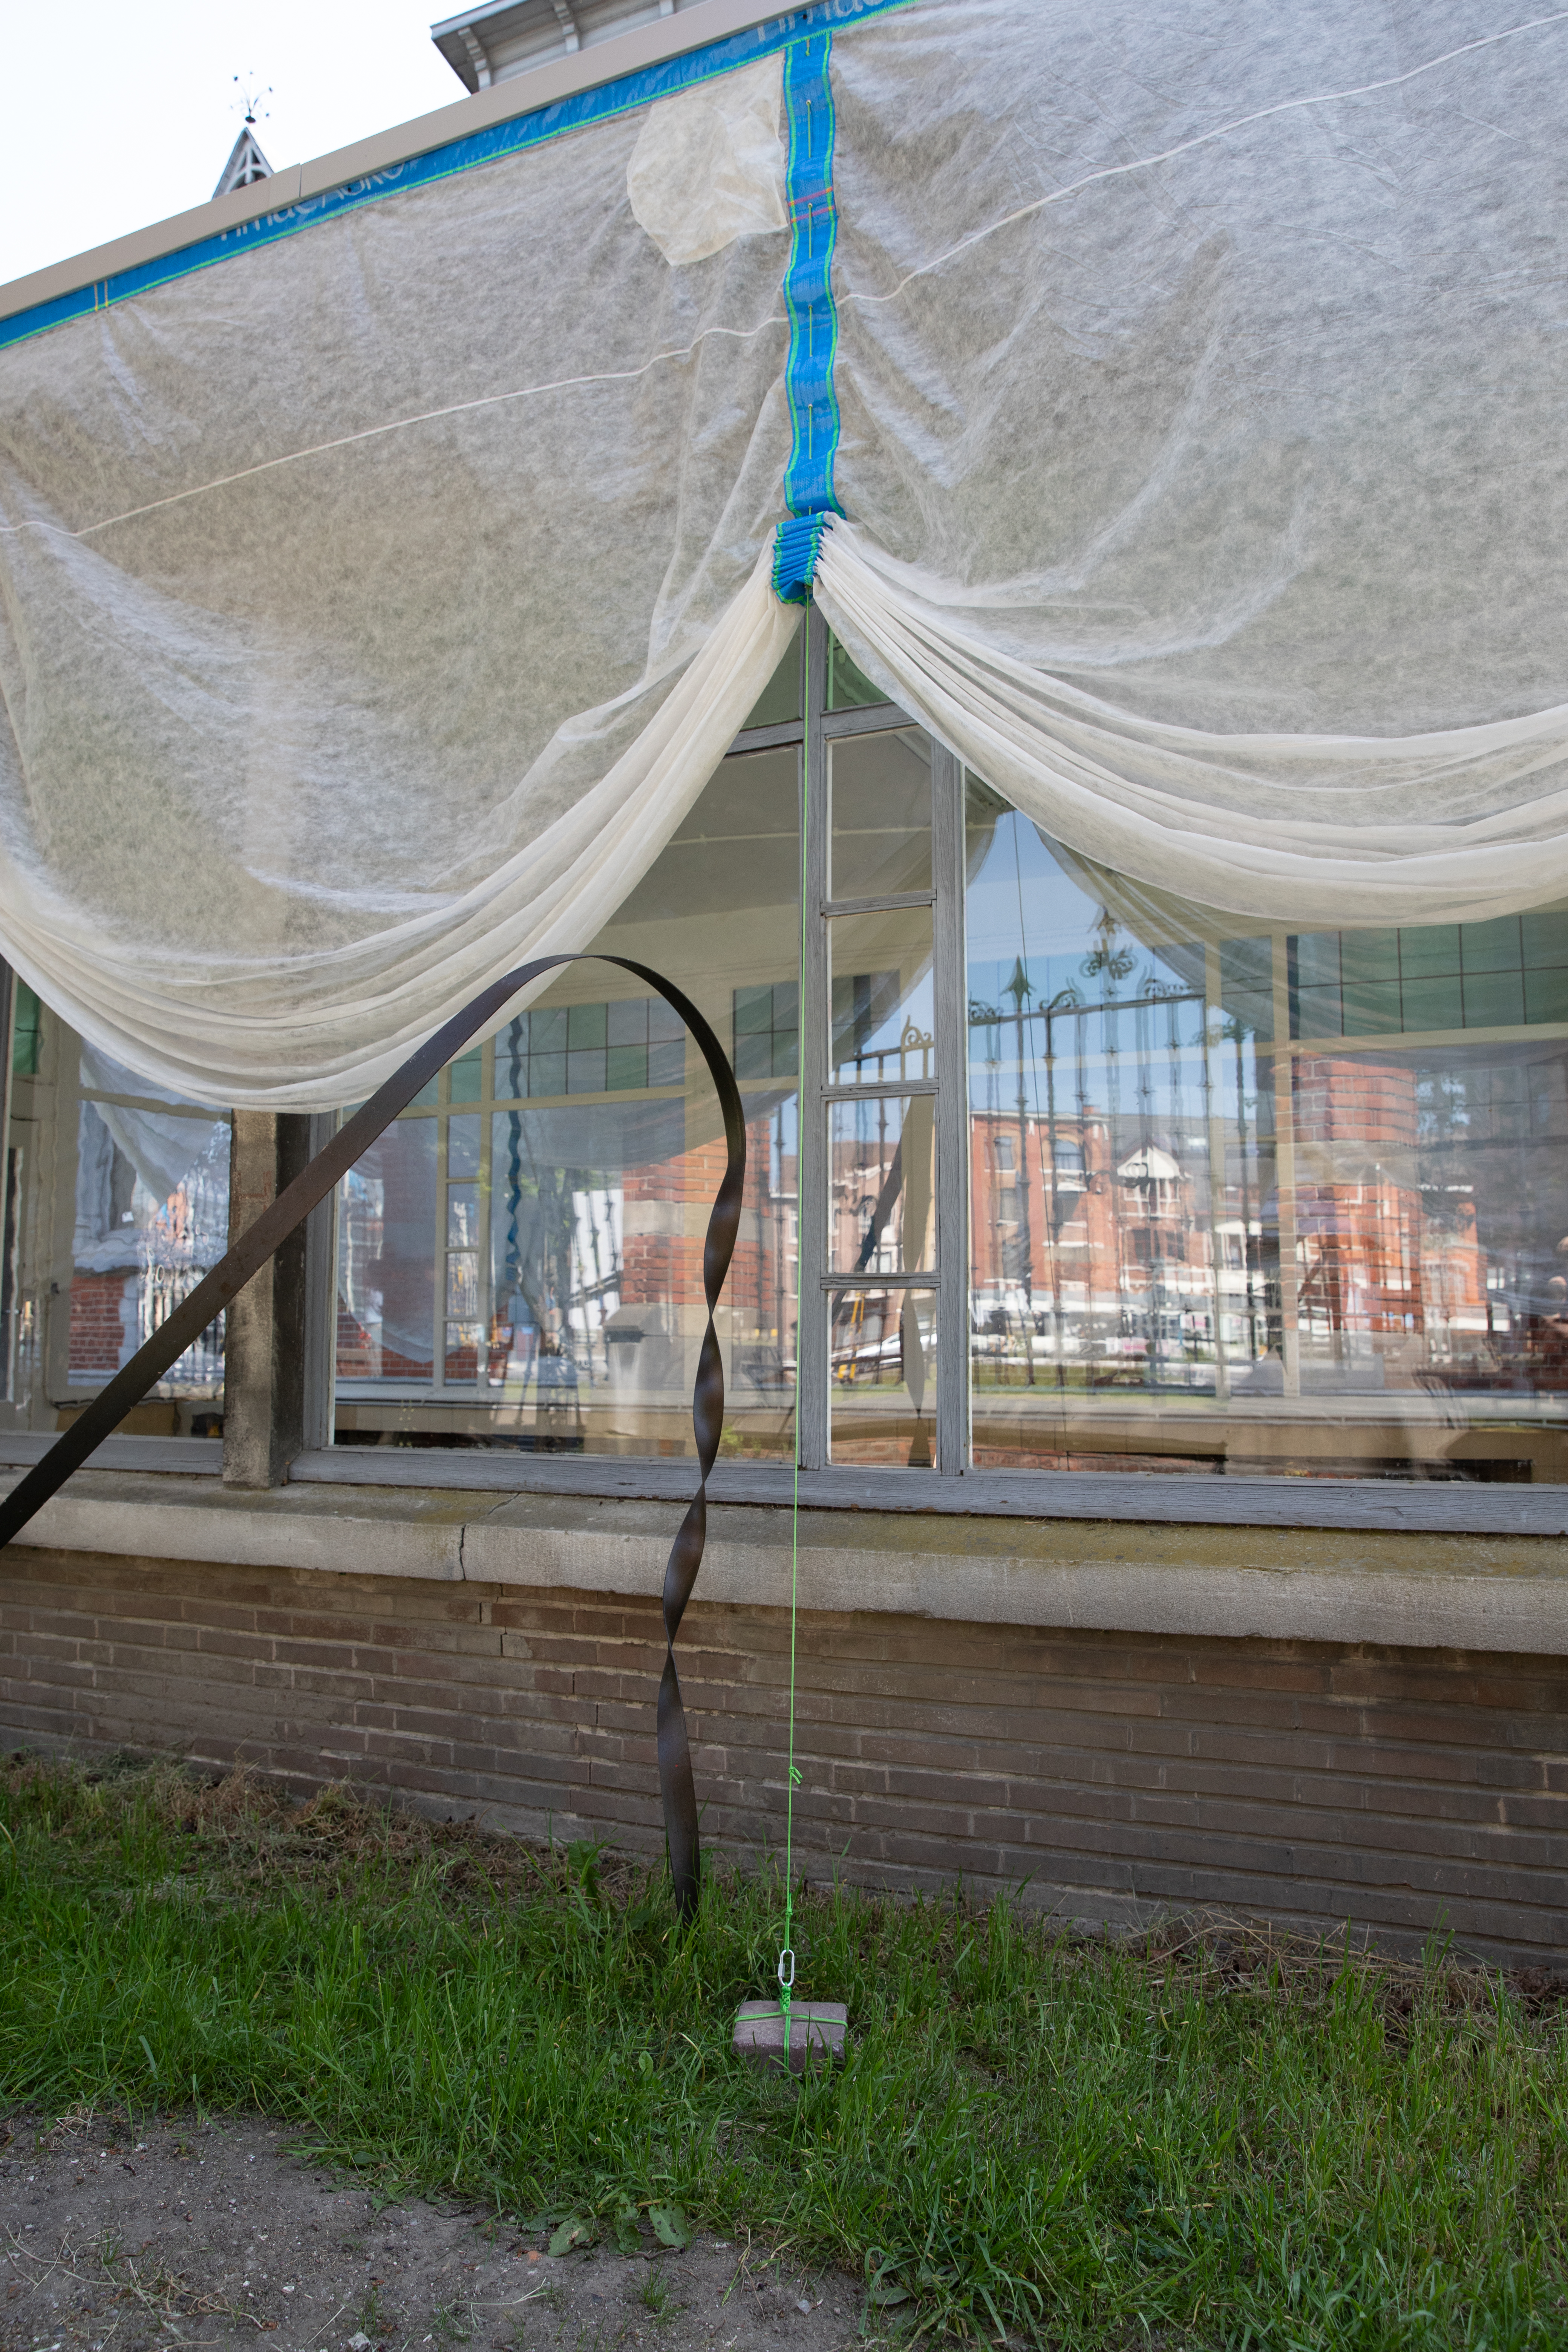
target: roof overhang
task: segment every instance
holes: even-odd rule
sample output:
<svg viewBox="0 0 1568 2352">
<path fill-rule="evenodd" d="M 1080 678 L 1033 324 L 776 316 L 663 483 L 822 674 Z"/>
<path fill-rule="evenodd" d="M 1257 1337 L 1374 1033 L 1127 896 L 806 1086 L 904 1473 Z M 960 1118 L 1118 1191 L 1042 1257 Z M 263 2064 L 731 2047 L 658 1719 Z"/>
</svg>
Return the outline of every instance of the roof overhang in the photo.
<svg viewBox="0 0 1568 2352">
<path fill-rule="evenodd" d="M 535 68 L 548 58 L 600 44 L 631 26 L 689 10 L 696 0 L 479 0 L 479 4 L 431 26 L 431 39 L 437 49 L 470 92 Z"/>
</svg>

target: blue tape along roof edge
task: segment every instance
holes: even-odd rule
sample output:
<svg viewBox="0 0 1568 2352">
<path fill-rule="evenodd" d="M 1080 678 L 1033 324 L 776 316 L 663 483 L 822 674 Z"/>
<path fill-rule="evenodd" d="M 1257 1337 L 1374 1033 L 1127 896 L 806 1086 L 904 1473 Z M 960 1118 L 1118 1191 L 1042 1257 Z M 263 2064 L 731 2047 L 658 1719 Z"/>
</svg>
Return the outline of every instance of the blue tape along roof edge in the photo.
<svg viewBox="0 0 1568 2352">
<path fill-rule="evenodd" d="M 406 159 L 383 171 L 343 184 L 0 319 L 0 350 L 158 287 L 330 221 L 346 211 L 507 158 L 535 145 L 627 111 L 805 41 L 826 47 L 827 30 L 893 12 L 911 0 L 819 0 L 818 5 L 781 15 L 736 34 Z"/>
</svg>

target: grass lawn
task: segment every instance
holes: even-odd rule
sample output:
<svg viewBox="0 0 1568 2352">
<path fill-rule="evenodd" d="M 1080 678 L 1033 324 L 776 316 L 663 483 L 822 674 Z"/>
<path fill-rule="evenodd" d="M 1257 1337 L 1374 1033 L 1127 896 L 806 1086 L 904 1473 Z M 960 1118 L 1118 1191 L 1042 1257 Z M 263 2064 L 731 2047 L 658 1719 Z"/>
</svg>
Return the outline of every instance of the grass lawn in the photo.
<svg viewBox="0 0 1568 2352">
<path fill-rule="evenodd" d="M 1223 1924 L 1121 1948 L 1066 1939 L 1006 1906 L 901 1903 L 814 1886 L 797 1916 L 800 1994 L 849 2004 L 847 2063 L 801 2089 L 743 2070 L 728 2049 L 735 2002 L 770 1988 L 777 1943 L 778 1883 L 710 1871 L 699 1923 L 678 1929 L 662 1877 L 582 1848 L 561 1853 L 369 1810 L 333 1791 L 300 1811 L 237 1777 L 213 1788 L 164 1766 L 100 1775 L 15 1759 L 0 1771 L 0 2090 L 13 2107 L 56 2113 L 87 2101 L 255 2111 L 298 2126 L 310 2147 L 397 2187 L 451 2192 L 612 2236 L 632 2211 L 674 2208 L 721 2231 L 768 2233 L 868 2282 L 872 2316 L 890 2333 L 955 2329 L 1050 2344 L 1397 2347 L 1568 2347 L 1568 2016 L 1553 1986 L 1430 1961 L 1421 1969 L 1303 1948 Z"/>
</svg>

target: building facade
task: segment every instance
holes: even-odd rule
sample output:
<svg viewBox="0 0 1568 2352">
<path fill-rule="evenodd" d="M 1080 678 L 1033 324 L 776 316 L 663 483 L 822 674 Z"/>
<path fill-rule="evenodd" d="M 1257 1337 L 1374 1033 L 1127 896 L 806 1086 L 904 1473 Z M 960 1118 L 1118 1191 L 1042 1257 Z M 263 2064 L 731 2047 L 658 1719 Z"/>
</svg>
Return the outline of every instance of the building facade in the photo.
<svg viewBox="0 0 1568 2352">
<path fill-rule="evenodd" d="M 898 1885 L 1018 1885 L 1072 1921 L 1121 1927 L 1205 1902 L 1415 1946 L 1446 1927 L 1479 1951 L 1542 1958 L 1562 1943 L 1568 1672 L 1568 906 L 1443 927 L 1313 932 L 1226 913 L 1100 867 L 1044 831 L 859 670 L 816 608 L 692 811 L 593 944 L 671 978 L 703 1012 L 731 1056 L 745 1103 L 748 1180 L 720 1322 L 727 1389 L 707 1564 L 682 1639 L 682 1673 L 710 1833 L 740 1853 L 766 1843 L 779 1819 L 792 1507 L 800 1473 L 804 1842 L 810 1866 Z M 702 1238 L 725 1152 L 716 1101 L 696 1050 L 663 1001 L 621 967 L 583 961 L 439 1074 L 351 1172 L 293 1263 L 267 1270 L 0 1563 L 0 1727 L 16 1742 L 154 1746 L 311 1781 L 339 1774 L 538 1835 L 600 1834 L 658 1850 L 652 1715 L 664 1550 L 692 1475 L 691 1390 L 703 1328 Z M 333 1121 L 203 1108 L 110 1062 L 18 982 L 8 992 L 2 1458 L 27 1463 L 130 1357 Z M 700 37 L 705 11 L 521 2 L 437 25 L 434 37 L 475 97 L 538 68 L 592 78 Z"/>
</svg>

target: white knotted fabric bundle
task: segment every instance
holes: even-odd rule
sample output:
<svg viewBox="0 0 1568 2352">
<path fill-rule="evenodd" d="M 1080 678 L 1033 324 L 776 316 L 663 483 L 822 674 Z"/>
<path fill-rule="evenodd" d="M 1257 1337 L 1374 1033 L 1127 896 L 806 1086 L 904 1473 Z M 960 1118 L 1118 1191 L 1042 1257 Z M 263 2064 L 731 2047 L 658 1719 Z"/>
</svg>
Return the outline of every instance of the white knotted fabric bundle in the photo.
<svg viewBox="0 0 1568 2352">
<path fill-rule="evenodd" d="M 1165 0 L 1120 12 L 1097 0 L 835 0 L 784 27 L 832 31 L 839 505 L 816 572 L 823 610 L 860 665 L 1027 814 L 1085 857 L 1221 909 L 1307 928 L 1476 919 L 1568 896 L 1568 481 L 1562 424 L 1568 217 L 1568 15 L 1478 0 Z M 360 1097 L 489 979 L 531 954 L 586 946 L 678 827 L 785 650 L 799 616 L 773 595 L 768 561 L 791 449 L 788 206 L 777 26 L 736 42 L 683 93 L 628 88 L 592 122 L 365 200 L 0 349 L 0 950 L 91 1044 L 159 1085 L 214 1105 L 321 1108 Z"/>
</svg>

